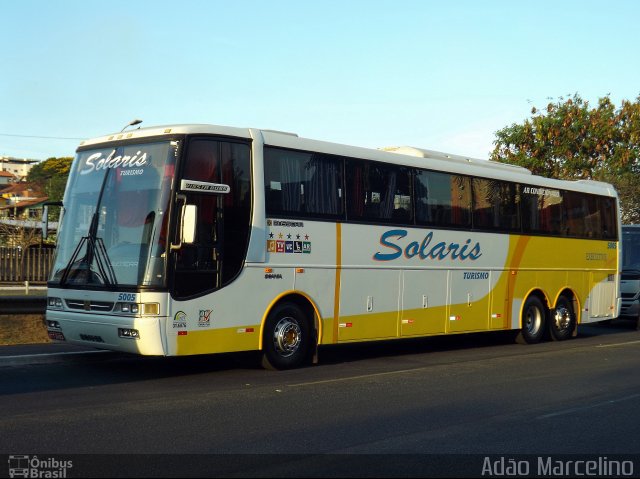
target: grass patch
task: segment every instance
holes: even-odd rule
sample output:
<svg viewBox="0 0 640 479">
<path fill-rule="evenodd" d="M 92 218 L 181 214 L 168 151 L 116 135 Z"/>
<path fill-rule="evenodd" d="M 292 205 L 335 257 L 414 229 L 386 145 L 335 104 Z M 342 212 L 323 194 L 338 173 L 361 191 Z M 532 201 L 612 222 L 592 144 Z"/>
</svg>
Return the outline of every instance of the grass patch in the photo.
<svg viewBox="0 0 640 479">
<path fill-rule="evenodd" d="M 0 345 L 32 344 L 45 343 L 50 343 L 44 323 L 44 314 L 0 315 Z"/>
</svg>

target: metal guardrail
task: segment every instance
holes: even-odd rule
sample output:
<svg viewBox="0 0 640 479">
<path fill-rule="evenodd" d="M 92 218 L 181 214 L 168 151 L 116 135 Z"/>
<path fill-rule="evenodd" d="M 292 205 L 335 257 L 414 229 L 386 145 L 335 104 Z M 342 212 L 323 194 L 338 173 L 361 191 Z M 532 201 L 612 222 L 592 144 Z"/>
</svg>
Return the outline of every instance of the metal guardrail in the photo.
<svg viewBox="0 0 640 479">
<path fill-rule="evenodd" d="M 53 259 L 55 252 L 54 248 L 31 247 L 25 250 L 18 247 L 6 247 L 2 246 L 0 249 L 0 281 L 7 282 L 18 282 L 29 281 L 33 283 L 46 283 L 53 263 Z"/>
<path fill-rule="evenodd" d="M 46 296 L 0 296 L 0 314 L 44 314 L 46 310 L 47 298 Z"/>
</svg>

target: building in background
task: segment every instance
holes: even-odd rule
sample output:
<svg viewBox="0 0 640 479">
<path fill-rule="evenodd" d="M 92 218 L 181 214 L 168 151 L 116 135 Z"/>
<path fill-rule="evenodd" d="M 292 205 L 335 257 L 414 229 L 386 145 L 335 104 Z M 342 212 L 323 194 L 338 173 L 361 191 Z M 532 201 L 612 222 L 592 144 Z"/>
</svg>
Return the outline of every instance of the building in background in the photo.
<svg viewBox="0 0 640 479">
<path fill-rule="evenodd" d="M 44 192 L 40 191 L 31 184 L 23 182 L 0 186 L 0 218 L 31 219 L 41 217 L 42 205 L 48 198 Z"/>
<path fill-rule="evenodd" d="M 33 165 L 39 162 L 39 160 L 27 159 L 21 159 L 4 156 L 0 156 L 0 172 L 6 172 L 12 174 L 19 181 L 25 181 L 28 174 Z"/>
<path fill-rule="evenodd" d="M 7 171 L 0 171 L 0 188 L 1 188 L 11 183 L 15 183 L 18 179 L 12 174 Z"/>
</svg>

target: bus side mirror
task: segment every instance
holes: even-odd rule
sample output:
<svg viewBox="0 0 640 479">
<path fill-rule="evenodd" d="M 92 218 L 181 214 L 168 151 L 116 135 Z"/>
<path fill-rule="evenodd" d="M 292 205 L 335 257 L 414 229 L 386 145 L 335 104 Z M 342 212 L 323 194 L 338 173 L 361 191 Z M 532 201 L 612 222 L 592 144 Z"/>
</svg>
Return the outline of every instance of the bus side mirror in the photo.
<svg viewBox="0 0 640 479">
<path fill-rule="evenodd" d="M 182 216 L 181 239 L 181 243 L 189 244 L 193 244 L 195 240 L 197 216 L 197 209 L 196 205 L 188 204 L 183 206 Z"/>
<path fill-rule="evenodd" d="M 48 237 L 48 205 L 44 205 L 41 226 L 42 239 L 43 241 L 47 239 Z"/>
<path fill-rule="evenodd" d="M 197 218 L 197 209 L 196 205 L 184 204 L 181 211 L 180 232 L 180 240 L 179 244 L 170 244 L 170 250 L 180 250 L 183 244 L 193 244 L 195 241 Z"/>
<path fill-rule="evenodd" d="M 43 241 L 48 238 L 49 220 L 49 206 L 57 206 L 61 207 L 63 206 L 62 202 L 46 202 L 43 206 L 43 213 L 41 223 L 41 227 L 42 239 Z"/>
</svg>

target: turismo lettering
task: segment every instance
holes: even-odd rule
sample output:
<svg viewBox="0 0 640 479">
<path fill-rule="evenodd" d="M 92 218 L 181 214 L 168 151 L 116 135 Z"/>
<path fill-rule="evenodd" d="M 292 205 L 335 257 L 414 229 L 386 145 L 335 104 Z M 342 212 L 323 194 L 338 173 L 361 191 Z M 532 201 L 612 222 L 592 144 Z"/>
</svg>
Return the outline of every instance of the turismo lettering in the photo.
<svg viewBox="0 0 640 479">
<path fill-rule="evenodd" d="M 452 242 L 439 242 L 431 246 L 433 240 L 433 232 L 429 232 L 420 243 L 413 241 L 403 247 L 399 241 L 407 236 L 407 231 L 402 229 L 390 230 L 382 234 L 380 238 L 380 244 L 391 251 L 388 252 L 377 252 L 373 255 L 373 259 L 377 261 L 390 261 L 395 260 L 403 256 L 408 259 L 418 257 L 422 260 L 432 259 L 435 260 L 443 260 L 449 258 L 453 260 L 463 261 L 468 260 L 474 261 L 482 256 L 481 247 L 479 243 L 471 244 L 471 239 L 467 239 L 463 245 Z"/>
<path fill-rule="evenodd" d="M 487 272 L 464 272 L 463 275 L 463 279 L 467 280 L 484 279 L 488 279 L 489 277 L 489 273 Z"/>
<path fill-rule="evenodd" d="M 139 150 L 134 156 L 125 155 L 113 156 L 116 150 L 113 150 L 108 157 L 102 157 L 102 153 L 94 153 L 87 158 L 85 166 L 83 170 L 81 170 L 80 174 L 85 175 L 97 170 L 103 170 L 120 167 L 125 168 L 141 167 L 147 164 L 147 152 L 143 153 Z"/>
</svg>

